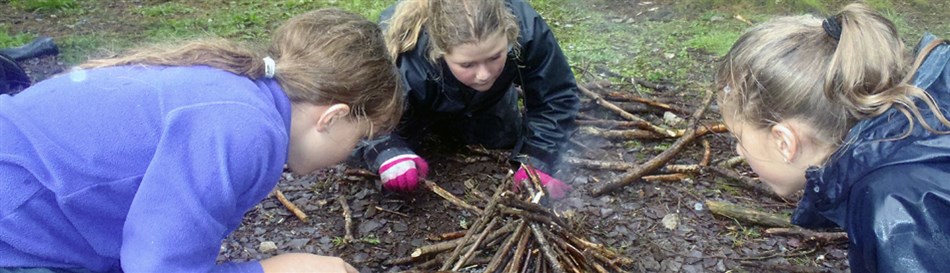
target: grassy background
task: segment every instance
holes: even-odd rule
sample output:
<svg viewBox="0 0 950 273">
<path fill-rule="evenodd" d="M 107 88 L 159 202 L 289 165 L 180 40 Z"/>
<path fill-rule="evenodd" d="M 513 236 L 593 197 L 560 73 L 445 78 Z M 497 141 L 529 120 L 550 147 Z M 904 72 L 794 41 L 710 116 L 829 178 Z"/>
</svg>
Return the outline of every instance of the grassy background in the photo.
<svg viewBox="0 0 950 273">
<path fill-rule="evenodd" d="M 778 15 L 812 13 L 822 17 L 849 2 L 838 0 L 727 0 L 661 1 L 640 7 L 631 6 L 645 2 L 612 0 L 529 0 L 554 30 L 567 56 L 578 74 L 597 75 L 623 84 L 633 78 L 682 84 L 708 81 L 711 60 L 725 53 L 748 24 L 734 18 L 737 14 L 756 23 Z M 337 7 L 357 12 L 375 21 L 380 12 L 397 0 L 291 0 L 269 1 L 235 0 L 226 2 L 205 0 L 146 2 L 140 6 L 126 7 L 126 11 L 119 15 L 113 14 L 101 0 L 10 0 L 6 5 L 18 10 L 52 16 L 68 27 L 102 16 L 120 16 L 131 25 L 114 31 L 66 31 L 54 36 L 61 48 L 63 60 L 72 65 L 93 57 L 103 56 L 145 43 L 165 42 L 209 36 L 218 36 L 252 42 L 266 42 L 269 31 L 291 16 L 316 8 Z M 950 26 L 939 14 L 950 14 L 949 4 L 933 0 L 868 0 L 868 4 L 881 11 L 897 24 L 908 43 L 913 44 L 924 30 L 946 37 L 950 36 Z M 0 22 L 0 47 L 20 45 L 39 35 L 28 29 L 15 29 L 10 22 Z M 635 16 L 634 12 L 650 14 L 669 13 L 668 17 Z M 653 7 L 662 7 L 658 10 L 649 10 Z M 626 6 L 630 9 L 616 9 Z"/>
</svg>

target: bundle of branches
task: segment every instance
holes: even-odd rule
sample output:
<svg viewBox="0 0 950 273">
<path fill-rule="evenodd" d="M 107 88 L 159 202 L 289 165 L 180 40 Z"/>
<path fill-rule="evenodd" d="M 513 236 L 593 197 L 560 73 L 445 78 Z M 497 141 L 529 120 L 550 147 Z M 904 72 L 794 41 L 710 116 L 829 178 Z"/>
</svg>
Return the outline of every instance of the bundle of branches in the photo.
<svg viewBox="0 0 950 273">
<path fill-rule="evenodd" d="M 420 247 L 414 250 L 410 256 L 386 261 L 387 264 L 398 264 L 417 263 L 414 267 L 418 270 L 434 269 L 437 265 L 440 271 L 456 271 L 468 266 L 484 266 L 483 272 L 489 273 L 506 272 L 546 272 L 565 273 L 596 272 L 600 273 L 617 272 L 627 272 L 621 268 L 631 265 L 633 260 L 622 256 L 602 245 L 586 240 L 552 209 L 540 203 L 546 194 L 538 178 L 534 176 L 520 187 L 523 190 L 517 193 L 507 190 L 513 182 L 510 176 L 499 185 L 473 225 L 459 238 Z M 533 169 L 529 166 L 524 166 L 528 171 Z"/>
</svg>

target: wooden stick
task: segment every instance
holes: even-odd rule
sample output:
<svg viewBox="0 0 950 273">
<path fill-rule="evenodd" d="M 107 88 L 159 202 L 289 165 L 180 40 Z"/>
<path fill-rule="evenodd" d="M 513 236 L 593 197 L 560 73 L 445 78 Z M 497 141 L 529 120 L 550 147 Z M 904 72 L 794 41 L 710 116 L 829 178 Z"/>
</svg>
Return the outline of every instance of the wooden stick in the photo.
<svg viewBox="0 0 950 273">
<path fill-rule="evenodd" d="M 487 195 L 477 189 L 476 185 L 474 183 L 474 179 L 470 178 L 471 179 L 466 179 L 463 183 L 466 187 L 469 192 L 478 197 L 485 200 L 486 202 L 490 200 L 491 198 Z"/>
<path fill-rule="evenodd" d="M 709 141 L 703 138 L 702 143 L 702 144 L 704 148 L 704 152 L 702 160 L 700 161 L 699 166 L 708 166 L 710 163 L 712 156 L 712 154 L 711 145 Z"/>
<path fill-rule="evenodd" d="M 585 249 L 592 250 L 598 253 L 603 255 L 606 259 L 610 260 L 614 260 L 621 265 L 625 266 L 633 264 L 634 262 L 632 259 L 622 256 L 606 248 L 605 246 L 591 242 L 579 237 L 574 236 L 570 234 L 565 230 L 559 230 L 562 234 L 562 236 L 566 238 L 575 244 Z"/>
<path fill-rule="evenodd" d="M 641 103 L 645 105 L 663 110 L 681 114 L 687 113 L 686 111 L 672 106 L 668 104 L 648 99 L 631 94 L 618 92 L 608 92 L 604 97 L 609 100 L 620 101 L 627 101 Z"/>
<path fill-rule="evenodd" d="M 508 266 L 506 272 L 509 273 L 518 272 L 518 269 L 521 268 L 522 262 L 526 253 L 527 249 L 527 244 L 529 243 L 530 237 L 526 231 L 521 236 L 521 237 L 517 246 L 511 262 Z"/>
<path fill-rule="evenodd" d="M 648 182 L 680 182 L 689 178 L 689 175 L 680 173 L 676 173 L 672 174 L 667 174 L 655 175 L 643 176 L 641 179 Z"/>
<path fill-rule="evenodd" d="M 360 168 L 348 168 L 343 172 L 347 175 L 356 176 L 360 176 L 372 178 L 378 178 L 378 174 L 368 170 Z"/>
<path fill-rule="evenodd" d="M 483 210 L 476 207 L 465 202 L 446 190 L 442 188 L 432 181 L 425 178 L 423 181 L 426 188 L 446 200 L 462 208 L 470 210 L 478 214 L 482 214 Z"/>
<path fill-rule="evenodd" d="M 344 239 L 347 243 L 356 241 L 352 233 L 353 228 L 352 213 L 346 199 L 346 195 L 341 194 L 336 197 L 341 206 L 343 211 L 344 220 L 344 224 L 345 234 Z"/>
<path fill-rule="evenodd" d="M 740 261 L 740 265 L 747 267 L 751 267 L 756 268 L 758 272 L 777 272 L 800 273 L 817 273 L 826 272 L 826 271 L 816 268 L 809 266 L 805 266 L 789 264 L 776 264 L 769 262 Z"/>
<path fill-rule="evenodd" d="M 471 229 L 469 229 L 465 236 L 461 239 L 462 241 L 445 260 L 440 270 L 448 270 L 456 258 L 461 254 L 461 250 L 467 245 L 472 238 L 474 233 L 479 232 L 482 227 L 487 224 L 488 220 L 495 216 L 498 209 L 498 205 L 501 195 L 505 188 L 509 183 L 510 177 L 505 179 L 505 182 L 501 183 L 496 190 L 491 200 L 482 213 L 480 218 L 474 223 Z"/>
<path fill-rule="evenodd" d="M 378 206 L 374 206 L 377 210 L 389 213 L 394 214 L 405 217 L 409 217 L 409 215 L 407 214 L 391 210 Z"/>
<path fill-rule="evenodd" d="M 562 264 L 558 261 L 557 256 L 545 237 L 541 229 L 539 224 L 535 222 L 530 222 L 529 226 L 534 236 L 535 240 L 539 245 L 542 250 L 543 256 L 545 257 L 555 273 L 566 273 L 566 272 Z"/>
<path fill-rule="evenodd" d="M 520 220 L 517 228 L 515 231 L 496 252 L 495 256 L 492 259 L 484 271 L 484 272 L 489 273 L 494 273 L 497 269 L 507 258 L 508 253 L 510 252 L 512 247 L 514 247 L 518 240 L 526 230 L 526 223 L 524 220 Z"/>
<path fill-rule="evenodd" d="M 793 227 L 791 223 L 789 217 L 755 210 L 743 207 L 723 201 L 719 201 L 707 200 L 705 203 L 712 213 L 738 220 L 738 221 L 770 227 Z"/>
<path fill-rule="evenodd" d="M 613 104 L 604 99 L 599 95 L 589 90 L 585 87 L 581 85 L 578 85 L 578 89 L 584 94 L 593 99 L 597 101 L 597 103 L 629 120 L 648 123 L 647 121 L 639 117 L 633 115 L 625 111 Z M 674 131 L 657 126 L 651 124 L 650 131 L 663 135 L 675 136 L 676 134 Z"/>
<path fill-rule="evenodd" d="M 670 90 L 672 89 L 672 87 L 667 85 L 659 84 L 640 79 L 635 79 L 634 82 L 640 85 L 660 92 Z"/>
<path fill-rule="evenodd" d="M 652 108 L 647 105 L 642 104 L 638 103 L 622 102 L 612 102 L 621 109 L 629 113 L 634 114 L 651 113 L 655 113 L 665 111 L 662 109 L 656 108 Z M 580 107 L 581 111 L 583 111 L 591 108 L 594 106 L 599 106 L 596 101 L 592 100 L 581 101 Z"/>
<path fill-rule="evenodd" d="M 585 135 L 596 136 L 614 140 L 656 140 L 669 138 L 666 136 L 658 134 L 651 131 L 638 129 L 618 130 L 606 130 L 593 127 L 580 127 L 577 132 Z"/>
<path fill-rule="evenodd" d="M 564 251 L 569 252 L 564 256 L 568 256 L 572 257 L 576 265 L 583 265 L 589 270 L 592 268 L 593 261 L 587 259 L 582 252 L 576 247 L 567 242 L 566 239 L 556 235 L 549 230 L 544 230 L 545 235 L 549 238 L 558 246 Z M 576 272 L 581 272 L 577 267 L 572 265 L 572 270 Z"/>
<path fill-rule="evenodd" d="M 702 105 L 693 115 L 688 128 L 684 136 L 680 138 L 665 151 L 641 165 L 629 171 L 623 179 L 604 184 L 594 189 L 592 195 L 596 197 L 605 194 L 634 183 L 642 177 L 658 169 L 668 162 L 688 144 L 698 137 L 697 125 L 699 121 L 704 115 L 706 110 L 713 100 L 713 92 L 708 92 Z"/>
<path fill-rule="evenodd" d="M 455 265 L 452 270 L 455 271 L 459 270 L 463 264 L 467 262 L 478 248 L 483 241 L 491 230 L 498 222 L 498 218 L 492 218 L 488 225 L 484 229 L 472 245 L 470 246 L 468 251 L 463 255 L 461 257 Z"/>
<path fill-rule="evenodd" d="M 281 203 L 299 219 L 304 222 L 307 222 L 308 216 L 294 204 L 287 199 L 279 188 L 275 187 L 274 192 L 276 196 L 280 203 Z"/>
<path fill-rule="evenodd" d="M 529 222 L 528 225 L 529 229 L 534 236 L 535 241 L 539 246 L 542 249 L 543 255 L 548 261 L 555 273 L 567 273 L 557 259 L 557 256 L 545 238 L 539 224 L 536 222 Z M 522 168 L 526 168 L 528 174 L 533 183 L 526 183 L 525 188 L 529 195 L 530 196 L 541 196 L 535 193 L 539 193 L 543 194 L 543 188 L 540 184 L 540 179 L 537 177 L 533 167 L 527 164 L 522 163 Z M 531 200 L 532 203 L 537 203 L 541 199 L 536 197 Z"/>
<path fill-rule="evenodd" d="M 459 239 L 443 242 L 422 246 L 415 249 L 409 256 L 414 258 L 439 253 L 456 248 L 462 241 Z M 509 223 L 497 230 L 492 232 L 488 237 L 486 241 L 489 242 L 493 241 L 508 233 L 513 232 L 515 225 L 514 223 Z"/>
<path fill-rule="evenodd" d="M 721 167 L 726 168 L 730 168 L 730 169 L 734 168 L 741 163 L 745 162 L 745 159 L 741 156 L 736 156 L 726 160 L 719 164 Z"/>
<path fill-rule="evenodd" d="M 811 241 L 827 243 L 846 241 L 848 240 L 848 236 L 846 232 L 817 232 L 797 227 L 790 228 L 769 228 L 764 231 L 766 234 L 775 235 L 786 235 L 784 236 L 792 235 L 802 237 L 806 241 Z"/>
<path fill-rule="evenodd" d="M 633 128 L 647 130 L 651 127 L 649 123 L 634 121 L 620 121 L 614 120 L 594 119 L 592 120 L 576 120 L 575 124 L 579 126 L 587 126 L 604 127 L 610 129 L 618 128 L 622 129 L 627 128 Z"/>
<path fill-rule="evenodd" d="M 673 174 L 677 173 L 688 174 L 699 174 L 703 173 L 703 169 L 700 165 L 686 164 L 685 165 L 681 164 L 671 164 L 665 166 L 659 170 L 659 173 L 666 173 Z"/>
<path fill-rule="evenodd" d="M 457 239 L 463 237 L 465 233 L 465 231 L 453 231 L 455 232 L 450 232 L 438 234 L 434 234 L 427 237 L 428 240 L 433 241 L 444 241 Z"/>
<path fill-rule="evenodd" d="M 736 185 L 751 190 L 757 194 L 761 194 L 769 197 L 775 200 L 786 202 L 785 198 L 778 195 L 765 184 L 748 177 L 740 175 L 738 172 L 724 168 L 720 166 L 706 166 L 705 168 L 731 180 L 741 182 Z"/>
<path fill-rule="evenodd" d="M 529 202 L 508 196 L 508 198 L 504 198 L 500 201 L 506 206 L 520 209 L 529 212 L 543 218 L 547 219 L 548 222 L 553 223 L 566 228 L 568 227 L 566 223 L 559 217 L 553 213 L 548 209 L 538 204 Z M 518 215 L 522 215 L 524 214 L 519 214 L 515 213 Z"/>
</svg>

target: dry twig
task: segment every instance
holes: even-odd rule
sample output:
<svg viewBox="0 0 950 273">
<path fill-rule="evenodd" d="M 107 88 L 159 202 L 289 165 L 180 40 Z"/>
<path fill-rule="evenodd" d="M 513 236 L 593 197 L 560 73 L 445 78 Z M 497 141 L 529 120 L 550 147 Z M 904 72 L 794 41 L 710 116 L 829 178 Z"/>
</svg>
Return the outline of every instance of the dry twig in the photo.
<svg viewBox="0 0 950 273">
<path fill-rule="evenodd" d="M 274 193 L 279 201 L 281 203 L 289 210 L 299 219 L 304 222 L 307 222 L 308 216 L 294 204 L 287 199 L 286 198 L 280 189 L 275 187 Z"/>
<path fill-rule="evenodd" d="M 438 195 L 444 199 L 462 208 L 470 210 L 480 215 L 483 211 L 477 207 L 469 204 L 454 195 L 441 187 L 437 184 L 431 180 L 425 179 L 423 182 L 426 188 Z"/>
<path fill-rule="evenodd" d="M 336 197 L 341 206 L 343 211 L 344 221 L 345 234 L 344 239 L 347 243 L 356 241 L 352 233 L 353 227 L 352 213 L 347 203 L 346 196 L 345 194 L 341 194 Z"/>
<path fill-rule="evenodd" d="M 597 103 L 629 120 L 640 122 L 650 123 L 645 120 L 632 114 L 623 110 L 614 104 L 609 102 L 599 95 L 591 91 L 584 86 L 578 85 L 578 89 L 584 94 L 593 99 L 597 101 Z M 676 134 L 674 131 L 651 124 L 649 130 L 659 134 L 664 135 L 675 136 Z"/>
<path fill-rule="evenodd" d="M 641 165 L 629 171 L 625 177 L 619 181 L 610 182 L 594 189 L 591 195 L 600 196 L 613 191 L 633 183 L 642 177 L 660 168 L 668 162 L 688 144 L 698 137 L 698 133 L 697 125 L 705 113 L 706 110 L 713 100 L 713 92 L 708 92 L 701 107 L 693 114 L 690 124 L 683 137 L 680 138 L 665 151 Z"/>
</svg>

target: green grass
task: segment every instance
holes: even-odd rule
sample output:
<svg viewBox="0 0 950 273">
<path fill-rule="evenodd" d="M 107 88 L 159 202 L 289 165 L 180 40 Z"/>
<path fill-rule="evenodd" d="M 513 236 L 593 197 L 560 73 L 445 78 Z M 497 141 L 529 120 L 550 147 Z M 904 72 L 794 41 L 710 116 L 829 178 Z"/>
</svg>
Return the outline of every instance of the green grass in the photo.
<svg viewBox="0 0 950 273">
<path fill-rule="evenodd" d="M 35 35 L 24 33 L 9 34 L 10 32 L 6 23 L 0 23 L 0 48 L 4 48 L 11 47 L 20 46 L 30 41 L 35 38 Z"/>
<path fill-rule="evenodd" d="M 692 85 L 708 82 L 712 63 L 727 51 L 747 25 L 733 18 L 737 14 L 758 23 L 778 15 L 809 13 L 821 15 L 831 13 L 850 0 L 705 0 L 676 2 L 671 20 L 649 20 L 644 16 L 636 17 L 624 11 L 590 9 L 592 4 L 619 6 L 615 0 L 593 0 L 586 2 L 571 0 L 529 0 L 551 27 L 579 78 L 589 81 L 591 76 L 608 79 L 617 84 L 629 84 L 633 78 L 674 83 L 678 85 Z M 311 10 L 326 7 L 337 7 L 359 13 L 374 22 L 383 10 L 397 0 L 281 0 L 269 1 L 235 0 L 228 1 L 196 0 L 192 1 L 159 1 L 160 3 L 128 7 L 127 16 L 134 32 L 116 33 L 105 31 L 75 31 L 56 37 L 68 64 L 75 64 L 91 57 L 99 57 L 143 44 L 158 43 L 213 36 L 253 42 L 264 43 L 272 30 L 287 18 Z M 15 8 L 58 16 L 63 25 L 78 25 L 82 18 L 111 15 L 103 3 L 91 0 L 10 0 L 10 5 Z M 911 46 L 925 29 L 942 36 L 950 35 L 950 24 L 914 26 L 911 18 L 896 11 L 909 6 L 926 11 L 937 5 L 926 0 L 913 0 L 908 3 L 885 0 L 867 0 L 868 4 L 880 10 L 896 24 Z M 0 46 L 13 46 L 28 42 L 35 34 L 13 32 L 10 26 L 0 22 Z M 612 73 L 601 73 L 605 69 Z"/>
<path fill-rule="evenodd" d="M 13 0 L 9 3 L 14 7 L 27 10 L 28 11 L 44 12 L 59 11 L 77 8 L 79 4 L 74 0 Z"/>
</svg>

